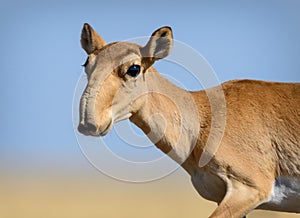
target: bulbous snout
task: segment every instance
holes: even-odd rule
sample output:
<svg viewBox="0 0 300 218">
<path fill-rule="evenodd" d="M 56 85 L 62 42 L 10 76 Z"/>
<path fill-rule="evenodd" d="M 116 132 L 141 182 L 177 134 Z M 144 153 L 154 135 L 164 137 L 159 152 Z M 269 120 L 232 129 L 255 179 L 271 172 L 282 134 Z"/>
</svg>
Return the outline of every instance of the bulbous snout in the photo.
<svg viewBox="0 0 300 218">
<path fill-rule="evenodd" d="M 99 127 L 96 123 L 95 115 L 95 111 L 96 97 L 95 93 L 94 93 L 96 89 L 92 89 L 91 87 L 87 86 L 81 98 L 79 112 L 80 116 L 80 120 L 77 130 L 81 133 L 87 136 L 98 136 L 100 135 L 99 131 Z"/>
<path fill-rule="evenodd" d="M 110 96 L 103 94 L 103 91 L 97 91 L 100 89 L 94 87 L 91 82 L 86 88 L 81 98 L 79 112 L 80 116 L 78 128 L 79 132 L 87 136 L 103 136 L 107 134 L 112 127 L 113 123 L 112 111 L 111 107 L 107 107 L 107 106 L 111 100 L 104 97 Z"/>
</svg>

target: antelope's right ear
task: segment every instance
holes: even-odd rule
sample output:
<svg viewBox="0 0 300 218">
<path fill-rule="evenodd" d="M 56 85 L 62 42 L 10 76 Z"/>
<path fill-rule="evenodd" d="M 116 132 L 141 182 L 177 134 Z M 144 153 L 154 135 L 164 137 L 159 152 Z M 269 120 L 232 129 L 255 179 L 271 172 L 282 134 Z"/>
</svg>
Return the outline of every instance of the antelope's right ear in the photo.
<svg viewBox="0 0 300 218">
<path fill-rule="evenodd" d="M 99 49 L 100 49 L 106 45 L 106 43 L 94 29 L 87 23 L 85 23 L 82 30 L 81 35 L 81 44 L 82 48 L 86 51 L 87 54 L 90 54 Z"/>
</svg>

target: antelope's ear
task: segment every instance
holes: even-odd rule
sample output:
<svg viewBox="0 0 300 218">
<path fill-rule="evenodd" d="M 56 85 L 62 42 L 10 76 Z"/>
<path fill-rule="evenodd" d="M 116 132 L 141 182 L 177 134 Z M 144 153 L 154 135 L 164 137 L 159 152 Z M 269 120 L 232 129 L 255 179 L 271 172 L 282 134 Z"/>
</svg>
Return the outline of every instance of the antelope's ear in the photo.
<svg viewBox="0 0 300 218">
<path fill-rule="evenodd" d="M 172 46 L 173 39 L 172 30 L 170 27 L 166 26 L 156 30 L 151 36 L 147 44 L 142 48 L 140 49 L 144 59 L 149 62 L 148 65 L 152 65 L 155 61 L 166 57 L 170 53 Z"/>
<path fill-rule="evenodd" d="M 87 54 L 90 54 L 106 45 L 106 43 L 98 34 L 89 24 L 85 23 L 82 30 L 81 35 L 81 44 L 82 48 L 86 51 Z"/>
</svg>

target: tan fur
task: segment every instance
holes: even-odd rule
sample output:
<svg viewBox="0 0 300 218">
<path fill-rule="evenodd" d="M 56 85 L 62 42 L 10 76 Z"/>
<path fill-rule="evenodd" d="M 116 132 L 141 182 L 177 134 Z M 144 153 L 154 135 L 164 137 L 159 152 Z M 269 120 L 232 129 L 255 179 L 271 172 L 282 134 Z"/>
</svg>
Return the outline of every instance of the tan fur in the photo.
<svg viewBox="0 0 300 218">
<path fill-rule="evenodd" d="M 287 210 L 280 206 L 269 205 L 267 202 L 271 194 L 275 179 L 284 176 L 300 180 L 300 83 L 278 83 L 249 80 L 237 80 L 224 83 L 219 87 L 196 92 L 188 92 L 177 87 L 159 75 L 152 65 L 156 60 L 163 58 L 169 54 L 172 44 L 172 30 L 166 26 L 154 32 L 145 47 L 129 43 L 114 43 L 106 45 L 103 40 L 89 25 L 85 24 L 82 33 L 81 45 L 90 56 L 90 63 L 86 68 L 89 80 L 81 101 L 79 131 L 87 135 L 101 136 L 106 134 L 115 122 L 128 118 L 145 132 L 155 145 L 180 164 L 191 175 L 192 181 L 197 190 L 202 196 L 220 204 L 210 217 L 242 217 L 255 208 L 294 212 L 299 212 L 299 208 L 291 205 Z M 199 166 L 199 162 L 203 154 L 210 150 L 205 146 L 220 142 L 218 149 L 206 166 Z M 141 74 L 134 79 L 125 74 L 132 64 L 141 66 Z M 208 143 L 211 132 L 219 129 L 222 134 L 222 140 L 218 142 L 214 138 Z M 219 97 L 220 89 L 225 98 L 225 105 L 222 105 Z M 223 119 L 226 126 L 220 124 Z"/>
</svg>

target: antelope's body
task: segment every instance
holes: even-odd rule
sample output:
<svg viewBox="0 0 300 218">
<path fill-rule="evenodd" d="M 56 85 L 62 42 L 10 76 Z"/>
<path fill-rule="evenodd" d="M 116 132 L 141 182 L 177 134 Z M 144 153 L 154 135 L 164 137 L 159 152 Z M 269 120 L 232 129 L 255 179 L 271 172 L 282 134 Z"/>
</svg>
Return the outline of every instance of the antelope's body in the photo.
<svg viewBox="0 0 300 218">
<path fill-rule="evenodd" d="M 202 91 L 190 92 L 177 87 L 162 77 L 152 66 L 154 62 L 168 55 L 171 49 L 172 41 L 172 32 L 170 28 L 164 27 L 154 32 L 145 47 L 125 42 L 107 44 L 89 25 L 85 24 L 82 31 L 81 40 L 82 46 L 89 56 L 85 69 L 88 76 L 88 84 L 81 98 L 79 131 L 86 135 L 101 136 L 107 134 L 115 122 L 128 118 L 145 132 L 155 145 L 180 164 L 190 175 L 194 186 L 200 195 L 209 200 L 217 202 L 218 206 L 210 217 L 243 217 L 254 208 L 300 213 L 300 83 L 277 83 L 248 80 L 229 81 L 217 87 Z M 208 158 L 204 165 L 201 158 L 208 154 Z M 212 147 L 218 148 L 213 151 Z"/>
</svg>

